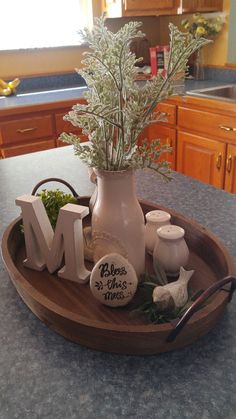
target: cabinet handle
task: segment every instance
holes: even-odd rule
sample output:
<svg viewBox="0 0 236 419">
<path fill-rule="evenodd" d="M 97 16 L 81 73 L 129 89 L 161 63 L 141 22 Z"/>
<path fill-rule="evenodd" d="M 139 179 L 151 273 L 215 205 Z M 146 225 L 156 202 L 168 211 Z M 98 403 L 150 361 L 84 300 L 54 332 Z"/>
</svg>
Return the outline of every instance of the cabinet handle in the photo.
<svg viewBox="0 0 236 419">
<path fill-rule="evenodd" d="M 232 168 L 232 157 L 230 154 L 228 158 L 227 157 L 226 165 L 226 169 L 228 173 L 230 173 Z"/>
<path fill-rule="evenodd" d="M 163 116 L 168 117 L 170 116 L 170 113 L 166 112 L 160 112 Z"/>
<path fill-rule="evenodd" d="M 172 147 L 173 146 L 172 141 L 171 139 L 167 138 L 166 145 L 170 147 Z"/>
<path fill-rule="evenodd" d="M 216 164 L 217 169 L 220 170 L 222 162 L 222 153 L 219 153 L 217 157 Z"/>
<path fill-rule="evenodd" d="M 219 128 L 225 131 L 229 131 L 227 132 L 231 131 L 235 132 L 236 130 L 236 128 L 235 127 L 231 127 L 222 125 L 219 125 Z"/>
<path fill-rule="evenodd" d="M 18 134 L 19 133 L 23 133 L 33 131 L 37 129 L 36 127 L 31 127 L 29 128 L 21 129 L 17 129 Z"/>
</svg>

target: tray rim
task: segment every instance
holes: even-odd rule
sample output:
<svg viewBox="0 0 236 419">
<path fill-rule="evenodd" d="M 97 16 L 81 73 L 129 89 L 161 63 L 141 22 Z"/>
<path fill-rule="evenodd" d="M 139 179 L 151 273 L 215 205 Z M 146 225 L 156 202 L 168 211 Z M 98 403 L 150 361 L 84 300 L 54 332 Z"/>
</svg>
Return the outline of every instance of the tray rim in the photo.
<svg viewBox="0 0 236 419">
<path fill-rule="evenodd" d="M 18 270 L 11 256 L 7 245 L 10 235 L 21 219 L 21 215 L 10 223 L 4 232 L 2 239 L 1 250 L 4 263 L 11 279 L 21 297 L 29 308 L 33 311 L 29 306 L 20 292 L 18 288 L 17 283 L 21 284 L 26 292 L 40 304 L 45 307 L 50 311 L 55 313 L 60 316 L 63 315 L 69 320 L 76 323 L 79 323 L 83 326 L 96 329 L 113 331 L 119 333 L 138 333 L 149 334 L 163 331 L 164 332 L 170 332 L 173 328 L 173 323 L 156 324 L 130 325 L 108 323 L 104 321 L 87 318 L 62 307 L 54 302 L 34 288 Z M 227 249 L 220 239 L 212 233 L 212 232 L 195 221 L 173 210 L 151 202 L 150 201 L 140 200 L 140 204 L 150 205 L 150 206 L 169 211 L 174 216 L 180 217 L 187 223 L 191 222 L 197 230 L 199 230 L 211 240 L 215 242 L 224 256 L 229 272 L 229 274 L 235 274 L 236 271 L 233 260 Z M 221 289 L 208 304 L 193 314 L 192 318 L 189 320 L 188 325 L 199 322 L 203 320 L 220 305 L 225 303 L 228 298 L 228 293 Z M 10 258 L 10 262 L 6 262 L 7 256 Z"/>
</svg>

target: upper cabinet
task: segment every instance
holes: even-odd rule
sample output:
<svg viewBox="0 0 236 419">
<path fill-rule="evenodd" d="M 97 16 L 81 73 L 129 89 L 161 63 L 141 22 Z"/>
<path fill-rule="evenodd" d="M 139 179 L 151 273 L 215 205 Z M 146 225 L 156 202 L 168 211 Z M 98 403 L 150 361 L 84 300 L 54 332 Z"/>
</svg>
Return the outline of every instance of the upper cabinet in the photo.
<svg viewBox="0 0 236 419">
<path fill-rule="evenodd" d="M 177 2 L 180 3 L 179 7 L 178 14 L 187 13 L 189 13 L 202 12 L 200 13 L 207 12 L 222 11 L 223 7 L 223 0 L 183 0 Z"/>
<path fill-rule="evenodd" d="M 105 4 L 107 15 L 108 17 L 143 16 L 168 15 L 173 15 L 185 13 L 204 12 L 221 11 L 223 6 L 223 0 L 145 0 L 147 1 L 139 0 L 106 0 Z"/>
</svg>

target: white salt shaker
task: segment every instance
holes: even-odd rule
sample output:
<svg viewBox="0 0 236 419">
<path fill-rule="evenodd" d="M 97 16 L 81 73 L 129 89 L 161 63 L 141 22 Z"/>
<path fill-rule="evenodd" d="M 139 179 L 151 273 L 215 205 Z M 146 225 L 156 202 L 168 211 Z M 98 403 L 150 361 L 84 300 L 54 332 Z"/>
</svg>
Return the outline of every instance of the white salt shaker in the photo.
<svg viewBox="0 0 236 419">
<path fill-rule="evenodd" d="M 165 271 L 167 275 L 171 276 L 175 276 L 179 274 L 180 266 L 184 267 L 187 263 L 189 256 L 189 250 L 187 246 L 186 242 L 184 238 L 185 233 L 184 229 L 178 226 L 174 225 L 165 225 L 167 226 L 160 227 L 157 231 L 157 239 L 154 250 L 153 255 L 153 262 L 157 261 L 161 265 Z"/>
<path fill-rule="evenodd" d="M 170 218 L 171 218 L 170 214 L 164 211 L 160 210 L 152 210 L 145 215 L 146 220 L 145 233 L 145 237 L 146 249 L 152 256 L 155 245 L 157 238 L 157 229 L 165 225 L 170 225 Z"/>
</svg>

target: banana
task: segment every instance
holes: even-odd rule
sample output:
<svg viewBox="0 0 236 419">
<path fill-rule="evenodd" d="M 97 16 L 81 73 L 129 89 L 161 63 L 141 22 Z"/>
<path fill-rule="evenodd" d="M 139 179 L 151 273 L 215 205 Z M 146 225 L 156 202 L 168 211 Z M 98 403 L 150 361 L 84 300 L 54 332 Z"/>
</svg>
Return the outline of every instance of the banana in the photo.
<svg viewBox="0 0 236 419">
<path fill-rule="evenodd" d="M 8 83 L 1 79 L 0 80 L 0 96 L 8 96 L 15 93 L 16 92 L 16 88 L 19 84 L 20 82 L 19 78 L 15 78 L 15 79 L 11 81 Z"/>
<path fill-rule="evenodd" d="M 0 86 L 0 96 L 8 96 L 12 94 L 13 92 L 11 88 L 9 87 L 5 88 L 1 88 Z"/>
<path fill-rule="evenodd" d="M 4 80 L 0 79 L 0 88 L 4 88 L 3 89 L 8 87 L 8 85 Z"/>
<path fill-rule="evenodd" d="M 15 78 L 14 80 L 9 82 L 8 85 L 11 89 L 16 89 L 16 88 L 20 83 L 20 82 L 19 78 Z"/>
</svg>

